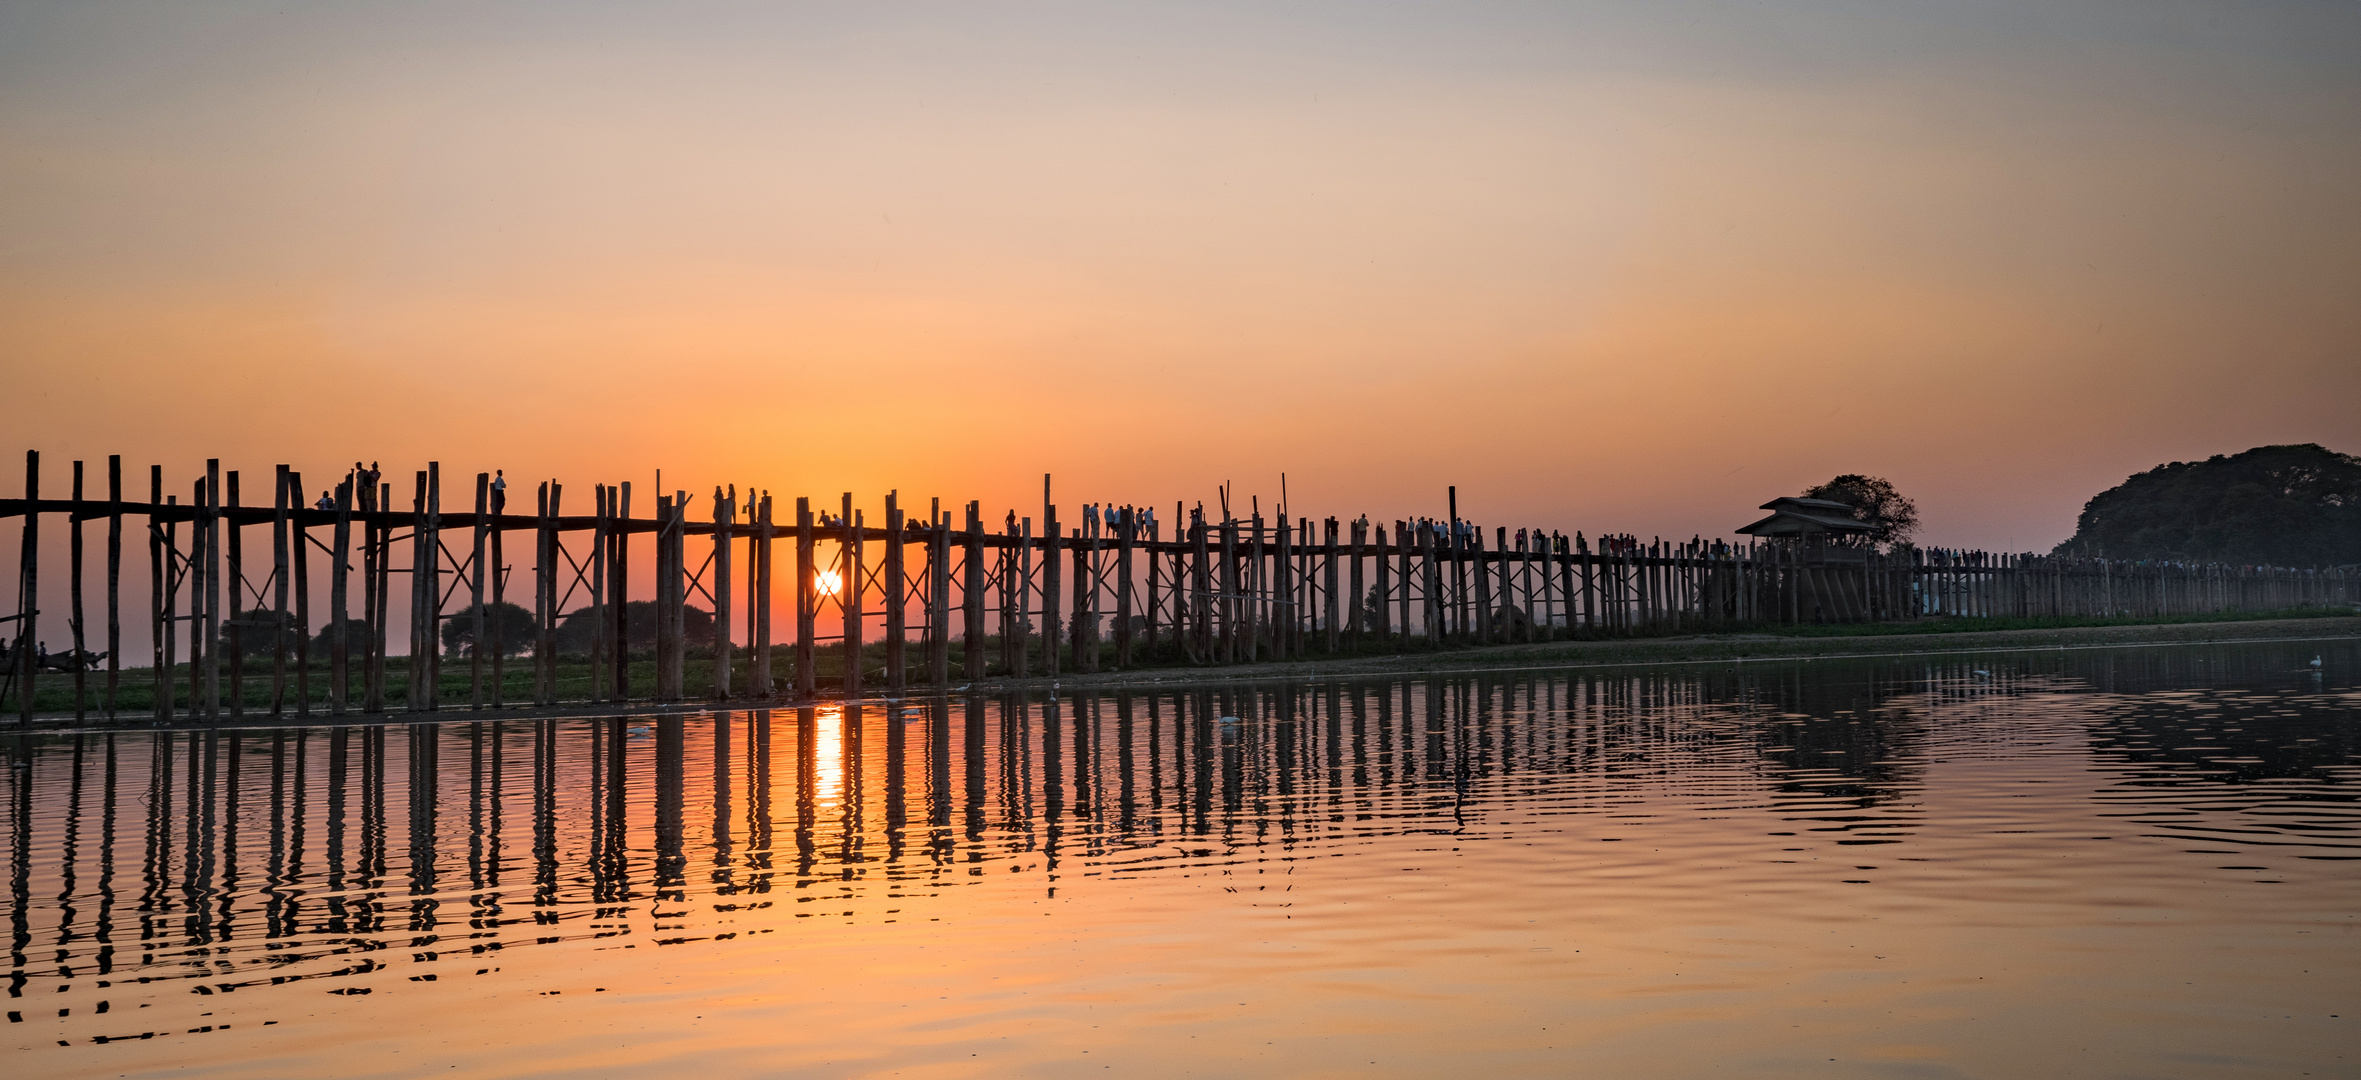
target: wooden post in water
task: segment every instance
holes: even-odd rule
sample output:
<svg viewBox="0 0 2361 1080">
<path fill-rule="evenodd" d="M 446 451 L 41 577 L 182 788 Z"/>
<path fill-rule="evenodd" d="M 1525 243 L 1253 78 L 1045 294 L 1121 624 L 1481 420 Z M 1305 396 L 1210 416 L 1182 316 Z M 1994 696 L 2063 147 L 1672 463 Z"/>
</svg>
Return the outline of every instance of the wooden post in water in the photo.
<svg viewBox="0 0 2361 1080">
<path fill-rule="evenodd" d="M 73 656 L 73 710 L 75 721 L 85 720 L 87 710 L 85 649 L 86 643 L 83 587 L 84 567 L 83 491 L 84 463 L 78 459 L 72 463 L 69 522 L 69 623 Z M 28 503 L 28 516 L 34 508 Z"/>
<path fill-rule="evenodd" d="M 330 716 L 346 716 L 350 702 L 349 595 L 351 537 L 351 520 L 355 499 L 356 480 L 350 475 L 336 487 L 335 516 L 331 531 L 330 602 L 329 684 Z"/>
<path fill-rule="evenodd" d="M 1134 508 L 1124 507 L 1117 517 L 1116 555 L 1115 639 L 1117 668 L 1124 669 L 1131 667 L 1134 641 L 1134 535 L 1140 526 Z"/>
<path fill-rule="evenodd" d="M 1291 563 L 1295 538 L 1291 532 L 1289 516 L 1283 508 L 1275 508 L 1275 525 L 1269 550 L 1270 558 L 1268 576 L 1265 580 L 1268 607 L 1261 622 L 1266 626 L 1272 660 L 1288 659 L 1293 632 L 1301 620 L 1293 602 L 1295 575 Z M 1258 513 L 1255 522 L 1255 544 L 1250 565 L 1259 570 L 1264 564 L 1263 524 Z M 1264 635 L 1257 634 L 1258 643 Z"/>
<path fill-rule="evenodd" d="M 758 499 L 759 514 L 753 559 L 755 566 L 755 613 L 754 672 L 751 678 L 751 693 L 767 701 L 775 696 L 772 662 L 772 625 L 771 618 L 774 589 L 772 553 L 775 531 L 772 497 L 767 490 Z"/>
<path fill-rule="evenodd" d="M 628 554 L 632 523 L 630 515 L 631 483 L 623 481 L 610 488 L 610 521 L 608 537 L 610 567 L 608 577 L 608 646 L 610 659 L 611 700 L 618 703 L 629 702 L 631 690 L 630 674 L 629 569 Z"/>
<path fill-rule="evenodd" d="M 30 725 L 38 670 L 38 560 L 39 516 L 38 507 L 40 471 L 38 450 L 28 450 L 26 455 L 24 524 L 20 543 L 19 606 L 14 644 L 10 654 L 15 663 L 14 686 L 16 691 L 20 725 Z"/>
<path fill-rule="evenodd" d="M 609 645 L 613 620 L 607 587 L 611 572 L 611 547 L 616 527 L 614 509 L 615 491 L 610 485 L 594 483 L 594 521 L 591 545 L 587 558 L 591 573 L 590 636 L 587 672 L 589 683 L 588 701 L 602 704 L 610 699 L 612 686 L 612 651 Z"/>
<path fill-rule="evenodd" d="M 843 623 L 842 646 L 845 668 L 842 685 L 844 696 L 851 699 L 860 697 L 863 680 L 863 653 L 866 615 L 864 602 L 865 552 L 864 522 L 862 512 L 853 508 L 851 492 L 842 496 L 843 516 L 839 524 L 843 537 L 840 564 L 844 569 L 839 594 Z"/>
<path fill-rule="evenodd" d="M 107 664 L 105 708 L 109 721 L 117 719 L 121 651 L 120 624 L 120 586 L 122 543 L 122 475 L 120 455 L 110 455 L 108 473 L 109 520 L 107 558 Z"/>
<path fill-rule="evenodd" d="M 247 628 L 245 602 L 248 585 L 244 572 L 242 553 L 242 527 L 237 514 L 242 507 L 239 471 L 231 470 L 226 474 L 227 488 L 227 572 L 226 576 L 230 601 L 227 625 L 233 628 L 225 643 L 230 674 L 230 717 L 242 718 L 244 714 L 244 686 L 245 660 L 243 647 Z"/>
<path fill-rule="evenodd" d="M 1190 643 L 1190 660 L 1200 664 L 1211 662 L 1213 658 L 1212 596 L 1214 579 L 1211 572 L 1208 527 L 1201 505 L 1190 511 L 1190 537 L 1192 544 L 1190 578 L 1191 617 L 1193 621 L 1185 632 Z"/>
<path fill-rule="evenodd" d="M 290 518 L 290 536 L 292 584 L 294 611 L 292 627 L 295 653 L 296 715 L 308 718 L 311 714 L 311 700 L 309 692 L 311 629 L 309 619 L 309 551 L 312 543 L 305 512 L 314 508 L 305 502 L 305 486 L 300 473 L 290 470 L 287 483 L 288 499 L 293 509 Z"/>
<path fill-rule="evenodd" d="M 1374 602 L 1369 606 L 1369 618 L 1368 633 L 1382 646 L 1390 645 L 1392 629 L 1389 623 L 1392 596 L 1391 565 L 1388 549 L 1388 535 L 1382 524 L 1366 523 L 1363 528 L 1374 530 L 1372 549 L 1374 578 L 1369 595 Z"/>
<path fill-rule="evenodd" d="M 475 515 L 472 532 L 470 591 L 472 606 L 470 632 L 470 708 L 484 708 L 484 654 L 487 647 L 485 597 L 485 580 L 490 507 L 489 485 L 490 474 L 478 473 L 476 478 Z"/>
<path fill-rule="evenodd" d="M 1245 645 L 1240 639 L 1241 613 L 1245 606 L 1239 562 L 1238 523 L 1226 508 L 1221 526 L 1220 578 L 1218 586 L 1221 598 L 1218 663 L 1237 663 L 1241 657 Z"/>
<path fill-rule="evenodd" d="M 152 465 L 148 538 L 151 561 L 151 626 L 152 630 L 151 707 L 154 719 L 159 723 L 169 721 L 173 711 L 173 693 L 170 681 L 170 651 L 176 628 L 170 619 L 175 591 L 172 581 L 175 572 L 166 543 L 172 527 L 169 516 L 159 528 L 155 508 L 165 505 L 161 465 Z"/>
<path fill-rule="evenodd" d="M 906 605 L 907 577 L 905 560 L 907 539 L 904 515 L 898 504 L 898 490 L 888 490 L 886 507 L 883 599 L 885 603 L 885 689 L 890 694 L 899 695 L 906 685 Z"/>
<path fill-rule="evenodd" d="M 1349 650 L 1358 651 L 1368 628 L 1365 596 L 1364 563 L 1370 525 L 1365 515 L 1350 522 L 1350 566 L 1347 578 L 1350 594 L 1347 600 L 1346 645 Z"/>
<path fill-rule="evenodd" d="M 1323 543 L 1321 554 L 1324 565 L 1323 586 L 1323 623 L 1325 651 L 1333 655 L 1338 651 L 1340 640 L 1340 619 L 1342 615 L 1339 593 L 1340 576 L 1338 563 L 1340 522 L 1332 516 L 1324 520 Z M 1354 571 L 1357 578 L 1358 561 L 1356 556 Z"/>
<path fill-rule="evenodd" d="M 371 484 L 364 504 L 367 511 L 366 524 L 364 579 L 366 634 L 363 679 L 363 712 L 373 714 L 383 711 L 388 596 L 386 592 L 390 529 L 385 523 L 389 520 L 391 485 L 382 481 Z"/>
<path fill-rule="evenodd" d="M 1442 527 L 1439 523 L 1426 523 L 1419 527 L 1421 561 L 1424 565 L 1425 626 L 1430 646 L 1440 647 L 1443 642 L 1445 632 L 1444 619 L 1443 575 L 1437 560 L 1438 534 Z"/>
<path fill-rule="evenodd" d="M 552 544 L 554 533 L 551 525 L 552 509 L 552 483 L 545 481 L 537 485 L 534 567 L 534 624 L 533 703 L 539 707 L 552 704 L 548 690 L 550 657 L 548 628 L 553 619 L 555 600 L 551 590 L 554 581 Z"/>
<path fill-rule="evenodd" d="M 1000 666 L 1003 673 L 1014 676 L 1022 670 L 1021 655 L 1022 637 L 1018 632 L 1029 585 L 1029 573 L 1020 574 L 1018 566 L 1027 549 L 1017 541 L 1019 530 L 1015 513 L 1011 510 L 1005 519 L 1004 532 L 996 549 L 999 566 Z M 1029 542 L 1030 521 L 1028 517 L 1024 533 Z"/>
<path fill-rule="evenodd" d="M 422 550 L 424 557 L 423 573 L 422 606 L 425 681 L 421 691 L 422 706 L 429 711 L 439 711 L 442 650 L 441 641 L 443 593 L 441 579 L 443 545 L 440 540 L 440 486 L 439 462 L 430 461 L 427 472 L 428 479 L 424 513 L 416 527 L 425 534 Z"/>
<path fill-rule="evenodd" d="M 671 599 L 667 608 L 670 628 L 669 648 L 663 661 L 670 669 L 671 700 L 681 700 L 687 696 L 685 681 L 686 621 L 685 613 L 688 606 L 689 573 L 686 567 L 687 506 L 691 500 L 684 489 L 675 489 L 671 509 L 671 523 L 668 535 L 669 569 L 667 588 Z"/>
<path fill-rule="evenodd" d="M 410 572 L 414 602 L 412 613 L 411 710 L 432 711 L 439 697 L 437 681 L 439 653 L 439 577 L 440 557 L 433 523 L 438 471 L 431 463 L 429 469 L 419 471 L 419 492 L 415 500 L 412 527 L 412 559 Z"/>
<path fill-rule="evenodd" d="M 732 584 L 732 551 L 737 495 L 733 484 L 726 491 L 718 485 L 714 490 L 713 579 L 711 594 L 714 603 L 712 653 L 712 697 L 718 701 L 728 701 L 732 691 L 731 667 L 733 660 L 731 629 L 733 595 Z"/>
<path fill-rule="evenodd" d="M 795 551 L 795 611 L 796 633 L 794 648 L 794 661 L 797 696 L 806 701 L 816 695 L 815 642 L 816 607 L 815 602 L 815 544 L 813 520 L 808 497 L 797 497 L 797 535 Z"/>
<path fill-rule="evenodd" d="M 655 699 L 667 703 L 679 700 L 679 689 L 672 679 L 673 634 L 676 624 L 672 612 L 676 604 L 679 581 L 674 555 L 675 498 L 659 491 L 655 500 L 654 568 L 653 607 Z"/>
<path fill-rule="evenodd" d="M 1051 477 L 1044 474 L 1044 515 L 1041 539 L 1041 560 L 1042 574 L 1040 592 L 1042 625 L 1041 630 L 1042 674 L 1055 680 L 1060 671 L 1059 657 L 1063 626 L 1061 619 L 1061 587 L 1060 542 L 1062 535 L 1051 495 Z"/>
<path fill-rule="evenodd" d="M 966 507 L 962 602 L 964 621 L 962 660 L 962 680 L 971 684 L 987 675 L 985 610 L 986 570 L 984 565 L 983 526 L 979 501 L 970 501 Z"/>
<path fill-rule="evenodd" d="M 1074 529 L 1074 669 L 1079 674 L 1098 670 L 1098 536 L 1091 508 L 1085 505 L 1081 529 Z"/>
<path fill-rule="evenodd" d="M 276 466 L 274 485 L 273 557 L 274 561 L 273 689 L 270 713 L 273 717 L 283 717 L 288 678 L 288 652 L 287 627 L 289 616 L 290 582 L 289 520 L 290 514 L 289 467 L 283 464 Z"/>
<path fill-rule="evenodd" d="M 219 459 L 209 459 L 207 463 L 203 516 L 204 550 L 204 617 L 199 624 L 202 630 L 204 718 L 210 723 L 220 719 L 220 610 L 222 571 L 220 538 L 221 494 Z M 192 661 L 198 654 L 192 650 Z"/>
<path fill-rule="evenodd" d="M 928 563 L 926 661 L 928 681 L 938 692 L 948 689 L 950 617 L 949 599 L 950 573 L 949 516 L 940 510 L 939 499 L 930 506 L 930 531 L 928 535 Z"/>
</svg>

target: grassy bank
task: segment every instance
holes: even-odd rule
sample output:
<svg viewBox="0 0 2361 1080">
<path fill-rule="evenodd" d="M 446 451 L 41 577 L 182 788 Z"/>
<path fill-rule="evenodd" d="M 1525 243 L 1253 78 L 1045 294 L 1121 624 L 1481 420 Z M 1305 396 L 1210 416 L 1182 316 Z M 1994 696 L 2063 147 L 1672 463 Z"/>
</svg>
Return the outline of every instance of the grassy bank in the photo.
<svg viewBox="0 0 2361 1080">
<path fill-rule="evenodd" d="M 2361 636 L 2361 616 L 2347 610 L 2297 609 L 2284 611 L 2149 618 L 1956 618 L 1885 624 L 1762 627 L 1653 637 L 1594 638 L 1498 646 L 1428 645 L 1423 638 L 1365 642 L 1358 650 L 1316 651 L 1299 660 L 1208 667 L 1194 664 L 1169 639 L 1153 650 L 1138 648 L 1129 670 L 1115 670 L 1113 646 L 1103 648 L 1099 674 L 1062 673 L 1059 681 L 1072 685 L 1126 685 L 1453 670 L 1481 667 L 1635 664 L 2067 645 L 2166 643 L 2255 638 Z M 118 715 L 138 719 L 151 714 L 155 688 L 150 668 L 127 669 L 119 675 Z M 42 715 L 70 714 L 74 705 L 73 675 L 47 672 L 36 683 L 35 708 Z M 467 659 L 446 658 L 438 690 L 445 707 L 466 706 L 474 697 Z M 589 699 L 591 668 L 584 657 L 560 657 L 557 696 L 566 702 Z M 520 657 L 505 663 L 497 697 L 511 705 L 531 702 L 532 662 Z M 249 712 L 268 711 L 272 686 L 269 657 L 249 661 L 242 691 Z M 628 664 L 632 699 L 646 700 L 655 694 L 655 663 L 644 653 Z M 385 701 L 398 712 L 408 696 L 407 659 L 396 656 L 387 663 Z M 819 686 L 828 691 L 841 684 L 845 656 L 841 647 L 823 647 L 816 664 Z M 685 664 L 685 681 L 695 699 L 712 681 L 711 655 L 692 652 Z M 883 686 L 884 647 L 872 644 L 862 655 L 866 682 L 872 689 Z M 185 713 L 190 699 L 188 664 L 174 666 L 170 683 L 175 709 Z M 776 647 L 772 667 L 775 686 L 793 687 L 792 649 Z M 315 663 L 308 675 L 315 711 L 326 708 L 328 665 Z M 94 714 L 103 709 L 105 673 L 96 670 L 86 676 L 85 702 Z M 956 685 L 999 684 L 1001 673 L 973 680 L 960 670 L 961 645 L 954 641 L 951 672 Z M 734 686 L 750 685 L 751 663 L 741 651 L 732 665 Z M 494 699 L 491 665 L 486 663 L 483 700 Z M 914 676 L 924 651 L 914 646 L 908 652 Z M 233 681 L 225 663 L 221 691 L 228 696 Z M 357 699 L 362 674 L 356 663 L 351 676 Z M 1000 642 L 992 638 L 984 653 L 997 658 Z M 291 669 L 288 694 L 293 705 L 296 677 Z M 16 711 L 13 693 L 5 705 L 8 715 Z"/>
</svg>

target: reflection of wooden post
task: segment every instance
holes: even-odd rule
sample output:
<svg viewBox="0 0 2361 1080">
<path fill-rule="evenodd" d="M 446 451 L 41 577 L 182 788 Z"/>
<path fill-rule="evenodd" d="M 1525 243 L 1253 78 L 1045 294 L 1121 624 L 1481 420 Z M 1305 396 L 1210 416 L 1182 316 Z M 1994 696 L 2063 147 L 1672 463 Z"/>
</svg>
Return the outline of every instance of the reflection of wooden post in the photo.
<svg viewBox="0 0 2361 1080">
<path fill-rule="evenodd" d="M 109 518 L 107 564 L 107 668 L 105 706 L 107 717 L 111 722 L 117 715 L 121 651 L 120 628 L 120 580 L 122 545 L 122 476 L 120 455 L 110 455 L 108 477 Z"/>
<path fill-rule="evenodd" d="M 796 633 L 794 651 L 796 694 L 807 700 L 816 694 L 816 652 L 814 638 L 816 626 L 815 581 L 815 545 L 813 520 L 808 497 L 797 497 L 797 532 L 795 554 L 795 607 Z"/>
</svg>

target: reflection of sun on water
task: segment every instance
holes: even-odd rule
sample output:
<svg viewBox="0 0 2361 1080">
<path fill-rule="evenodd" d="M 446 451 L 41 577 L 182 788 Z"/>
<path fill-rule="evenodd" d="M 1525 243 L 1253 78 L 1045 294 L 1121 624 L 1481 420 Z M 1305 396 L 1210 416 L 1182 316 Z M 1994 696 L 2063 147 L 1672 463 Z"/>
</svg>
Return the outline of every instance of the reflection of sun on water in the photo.
<svg viewBox="0 0 2361 1080">
<path fill-rule="evenodd" d="M 815 577 L 815 587 L 822 596 L 831 597 L 838 595 L 842 588 L 842 577 L 839 571 L 833 570 L 824 570 L 817 573 Z"/>
<path fill-rule="evenodd" d="M 814 746 L 815 768 L 814 803 L 832 805 L 838 801 L 843 788 L 844 714 L 841 706 L 823 706 L 816 713 Z"/>
</svg>

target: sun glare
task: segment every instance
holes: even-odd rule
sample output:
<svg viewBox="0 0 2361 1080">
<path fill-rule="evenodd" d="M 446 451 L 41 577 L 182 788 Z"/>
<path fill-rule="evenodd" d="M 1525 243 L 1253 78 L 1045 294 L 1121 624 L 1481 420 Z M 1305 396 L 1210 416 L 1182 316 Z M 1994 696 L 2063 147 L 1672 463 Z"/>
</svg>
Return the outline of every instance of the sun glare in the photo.
<svg viewBox="0 0 2361 1080">
<path fill-rule="evenodd" d="M 833 570 L 824 570 L 817 573 L 815 577 L 815 587 L 822 596 L 835 597 L 842 591 L 842 578 L 840 572 Z"/>
</svg>

